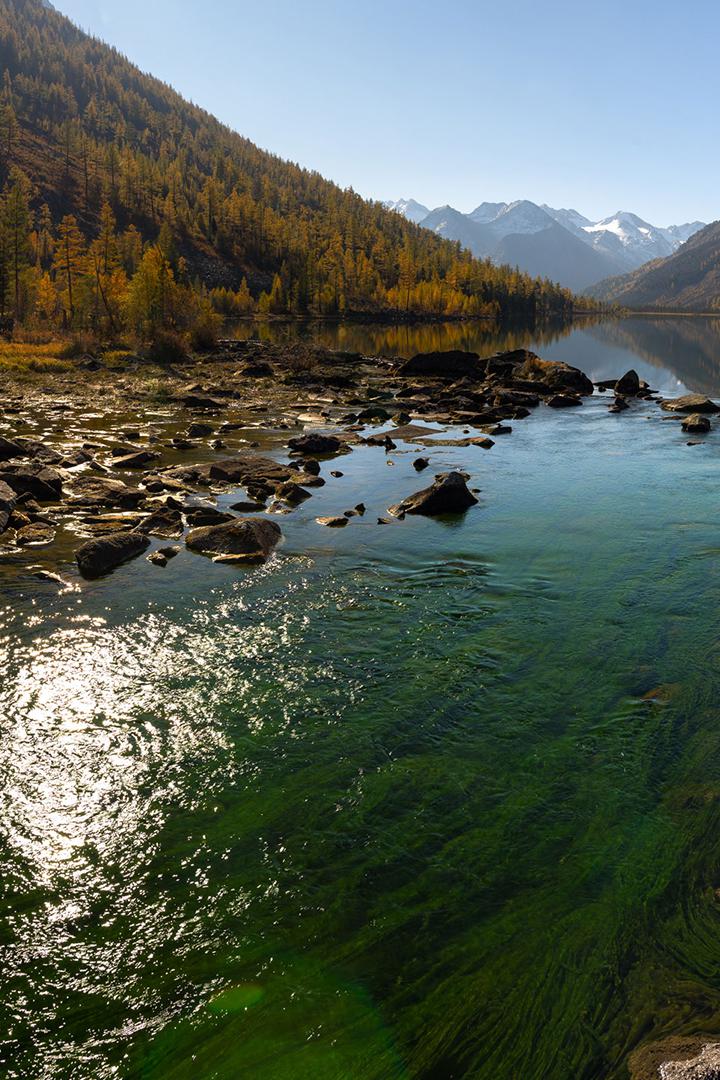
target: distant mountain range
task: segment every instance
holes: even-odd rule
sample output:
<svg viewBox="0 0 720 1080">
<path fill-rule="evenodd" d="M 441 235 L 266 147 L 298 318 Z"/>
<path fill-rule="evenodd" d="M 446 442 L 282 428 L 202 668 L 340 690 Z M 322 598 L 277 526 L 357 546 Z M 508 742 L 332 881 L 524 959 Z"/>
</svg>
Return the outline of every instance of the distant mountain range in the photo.
<svg viewBox="0 0 720 1080">
<path fill-rule="evenodd" d="M 387 207 L 443 237 L 459 242 L 477 256 L 490 259 L 497 264 L 509 263 L 537 276 L 547 277 L 578 292 L 586 290 L 607 278 L 623 275 L 636 270 L 650 261 L 669 257 L 689 238 L 705 225 L 700 221 L 662 228 L 652 225 L 633 213 L 622 211 L 595 223 L 573 209 L 558 209 L 524 200 L 508 203 L 483 203 L 470 213 L 464 214 L 447 205 L 432 210 L 412 199 L 386 203 Z"/>
<path fill-rule="evenodd" d="M 671 310 L 693 312 L 707 312 L 720 311 L 720 220 L 696 232 L 677 250 L 669 257 L 649 263 L 629 274 L 604 281 L 587 291 L 596 298 L 617 303 L 640 310 Z"/>
</svg>

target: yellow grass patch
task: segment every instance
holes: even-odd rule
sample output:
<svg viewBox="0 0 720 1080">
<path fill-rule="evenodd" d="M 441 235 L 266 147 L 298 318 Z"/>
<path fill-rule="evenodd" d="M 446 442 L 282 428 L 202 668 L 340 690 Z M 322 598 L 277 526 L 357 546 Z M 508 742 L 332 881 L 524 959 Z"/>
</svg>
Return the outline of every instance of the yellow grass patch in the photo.
<svg viewBox="0 0 720 1080">
<path fill-rule="evenodd" d="M 65 344 L 61 340 L 48 343 L 40 344 L 31 344 L 19 342 L 0 342 L 0 370 L 8 371 L 14 373 L 67 371 L 72 365 L 68 361 L 59 357 Z"/>
</svg>

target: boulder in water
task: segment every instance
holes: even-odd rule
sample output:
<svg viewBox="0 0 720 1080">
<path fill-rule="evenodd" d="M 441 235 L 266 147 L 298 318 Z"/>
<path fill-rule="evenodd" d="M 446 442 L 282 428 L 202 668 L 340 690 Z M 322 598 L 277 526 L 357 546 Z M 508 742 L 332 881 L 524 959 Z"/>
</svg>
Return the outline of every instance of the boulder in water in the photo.
<svg viewBox="0 0 720 1080">
<path fill-rule="evenodd" d="M 275 522 L 261 518 L 238 518 L 226 523 L 193 529 L 186 537 L 186 545 L 191 550 L 210 555 L 243 555 L 266 559 L 281 539 L 281 529 Z"/>
<path fill-rule="evenodd" d="M 430 516 L 442 514 L 463 512 L 478 501 L 468 488 L 464 474 L 455 471 L 438 475 L 431 486 L 412 495 L 401 502 L 389 508 L 389 512 L 397 517 L 407 514 L 416 514 Z"/>
<path fill-rule="evenodd" d="M 76 553 L 76 560 L 81 574 L 86 578 L 96 578 L 114 569 L 123 563 L 143 553 L 151 543 L 146 534 L 131 531 L 110 534 L 90 541 L 82 545 Z"/>
</svg>

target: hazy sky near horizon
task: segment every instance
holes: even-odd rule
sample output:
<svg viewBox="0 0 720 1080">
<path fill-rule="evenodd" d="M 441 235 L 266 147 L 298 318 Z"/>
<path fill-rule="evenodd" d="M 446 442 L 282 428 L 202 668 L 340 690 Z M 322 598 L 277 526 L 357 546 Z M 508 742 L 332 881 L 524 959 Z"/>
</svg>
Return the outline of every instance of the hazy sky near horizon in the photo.
<svg viewBox="0 0 720 1080">
<path fill-rule="evenodd" d="M 720 218 L 718 112 L 720 69 L 716 60 L 720 9 L 712 0 L 671 3 L 666 0 L 608 0 L 602 3 L 464 0 L 305 0 L 54 0 L 58 9 L 259 145 L 375 199 L 413 197 L 431 207 L 448 203 L 466 212 L 482 201 L 530 200 L 574 208 L 596 220 L 619 209 L 632 210 L 658 225 Z"/>
</svg>

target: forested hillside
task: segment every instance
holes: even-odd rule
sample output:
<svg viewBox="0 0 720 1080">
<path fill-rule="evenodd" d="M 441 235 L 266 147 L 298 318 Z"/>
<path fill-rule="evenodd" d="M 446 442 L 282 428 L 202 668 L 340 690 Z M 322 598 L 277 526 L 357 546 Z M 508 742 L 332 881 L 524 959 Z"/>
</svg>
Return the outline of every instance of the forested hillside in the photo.
<svg viewBox="0 0 720 1080">
<path fill-rule="evenodd" d="M 213 309 L 223 314 L 280 314 L 407 313 L 427 315 L 492 315 L 533 319 L 570 314 L 574 297 L 561 287 L 476 258 L 383 208 L 308 171 L 261 150 L 151 76 L 142 73 L 115 50 L 85 34 L 41 0 L 0 0 L 0 191 L 0 314 L 73 326 L 123 323 L 142 329 L 159 322 L 170 326 Z"/>
<path fill-rule="evenodd" d="M 695 234 L 670 257 L 652 262 L 628 275 L 608 279 L 590 290 L 594 296 L 605 302 L 616 303 L 635 309 L 696 312 L 714 312 L 720 310 L 720 222 L 715 222 Z"/>
</svg>

